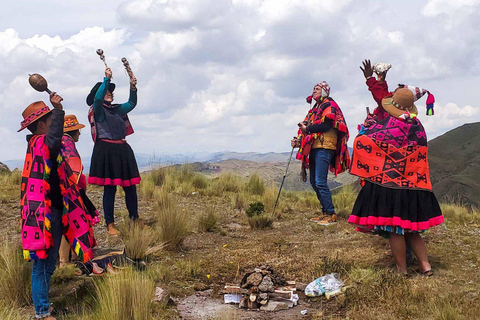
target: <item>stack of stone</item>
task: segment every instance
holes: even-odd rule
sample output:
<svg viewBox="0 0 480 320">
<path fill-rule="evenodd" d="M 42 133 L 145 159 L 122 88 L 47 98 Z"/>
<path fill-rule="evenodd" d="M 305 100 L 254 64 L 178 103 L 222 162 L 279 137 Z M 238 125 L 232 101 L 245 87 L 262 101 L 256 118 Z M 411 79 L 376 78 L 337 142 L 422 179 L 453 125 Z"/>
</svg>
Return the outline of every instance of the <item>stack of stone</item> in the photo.
<svg viewBox="0 0 480 320">
<path fill-rule="evenodd" d="M 258 309 L 266 311 L 275 311 L 292 308 L 296 304 L 298 297 L 293 293 L 296 289 L 295 282 L 287 282 L 282 275 L 275 274 L 272 268 L 268 266 L 262 266 L 246 272 L 240 284 L 239 288 L 244 295 L 239 306 L 241 308 L 254 309 Z"/>
</svg>

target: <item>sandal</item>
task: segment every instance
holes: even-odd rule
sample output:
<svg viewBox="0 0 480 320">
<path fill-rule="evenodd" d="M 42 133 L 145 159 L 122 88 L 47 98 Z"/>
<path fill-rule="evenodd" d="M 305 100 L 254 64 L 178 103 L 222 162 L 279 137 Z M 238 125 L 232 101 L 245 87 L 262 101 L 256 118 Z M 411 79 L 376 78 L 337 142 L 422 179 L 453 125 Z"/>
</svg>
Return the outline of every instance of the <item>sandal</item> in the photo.
<svg viewBox="0 0 480 320">
<path fill-rule="evenodd" d="M 430 277 L 434 275 L 433 271 L 432 270 L 428 270 L 426 271 L 422 271 L 418 272 L 421 273 L 419 274 L 425 277 Z"/>
</svg>

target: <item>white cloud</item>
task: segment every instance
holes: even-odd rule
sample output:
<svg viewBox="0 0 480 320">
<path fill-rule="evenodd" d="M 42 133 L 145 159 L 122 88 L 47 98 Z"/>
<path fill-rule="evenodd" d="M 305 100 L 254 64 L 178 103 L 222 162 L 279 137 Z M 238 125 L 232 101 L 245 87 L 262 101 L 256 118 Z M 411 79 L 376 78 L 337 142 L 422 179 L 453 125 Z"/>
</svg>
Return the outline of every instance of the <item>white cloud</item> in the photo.
<svg viewBox="0 0 480 320">
<path fill-rule="evenodd" d="M 3 63 L 0 80 L 0 125 L 12 148 L 5 148 L 5 142 L 0 142 L 4 159 L 24 157 L 24 136 L 16 133 L 23 108 L 34 100 L 47 100 L 47 95 L 31 90 L 27 82 L 27 74 L 36 72 L 46 76 L 50 87 L 64 96 L 67 112 L 76 113 L 80 121 L 86 122 L 85 96 L 93 85 L 103 77 L 103 66 L 94 49 L 102 48 L 114 73 L 116 102 L 124 102 L 128 96 L 128 81 L 120 60 L 121 56 L 127 56 L 139 81 L 139 101 L 131 116 L 136 133 L 128 138 L 136 152 L 203 151 L 233 150 L 244 151 L 284 151 L 289 149 L 289 141 L 308 108 L 304 100 L 318 81 L 327 80 L 332 88 L 332 95 L 344 111 L 353 141 L 357 124 L 363 122 L 366 106 L 374 108 L 375 104 L 365 85 L 363 76 L 358 67 L 363 59 L 370 58 L 374 62 L 387 62 L 393 65 L 387 79 L 392 88 L 399 82 L 427 88 L 436 95 L 438 104 L 434 118 L 420 116 L 431 138 L 465 122 L 479 121 L 476 84 L 480 79 L 478 30 L 473 27 L 478 19 L 477 1 L 450 2 L 429 0 L 419 4 L 413 0 L 400 3 L 375 0 L 350 1 L 284 0 L 279 1 L 265 0 L 200 1 L 196 0 L 133 0 L 123 2 L 116 11 L 116 2 L 111 1 L 104 7 L 106 20 L 91 17 L 91 10 L 82 11 L 78 4 L 64 3 L 70 13 L 76 10 L 77 21 L 91 21 L 72 31 L 72 24 L 42 24 L 42 11 L 32 15 L 26 11 L 22 25 L 0 25 L 0 53 Z M 82 155 L 90 156 L 92 143 L 86 130 L 79 144 Z M 423 12 L 411 11 L 414 6 L 423 7 Z"/>
<path fill-rule="evenodd" d="M 436 16 L 442 14 L 450 15 L 461 12 L 462 13 L 471 13 L 475 12 L 475 8 L 480 4 L 480 1 L 476 0 L 457 0 L 453 1 L 447 0 L 428 0 L 426 5 L 423 7 L 422 12 L 425 16 Z"/>
</svg>

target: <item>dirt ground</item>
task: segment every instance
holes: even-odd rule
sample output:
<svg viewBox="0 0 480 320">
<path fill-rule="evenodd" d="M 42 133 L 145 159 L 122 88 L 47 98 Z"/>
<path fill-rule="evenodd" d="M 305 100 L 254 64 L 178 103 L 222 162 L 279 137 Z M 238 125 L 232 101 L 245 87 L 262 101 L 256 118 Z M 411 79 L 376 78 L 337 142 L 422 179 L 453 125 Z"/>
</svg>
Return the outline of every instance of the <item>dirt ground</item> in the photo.
<svg viewBox="0 0 480 320">
<path fill-rule="evenodd" d="M 412 278 L 404 279 L 393 272 L 394 262 L 388 254 L 388 245 L 386 240 L 376 236 L 356 232 L 354 228 L 346 222 L 346 216 L 340 216 L 338 224 L 324 228 L 308 221 L 313 215 L 313 210 L 297 205 L 290 206 L 274 224 L 272 229 L 262 230 L 250 230 L 244 211 L 232 208 L 232 193 L 219 197 L 210 197 L 197 194 L 184 196 L 174 195 L 178 206 L 189 215 L 192 231 L 179 251 L 170 252 L 162 251 L 147 258 L 147 269 L 163 268 L 157 284 L 166 290 L 174 303 L 156 310 L 155 319 L 399 319 L 479 319 L 480 265 L 480 225 L 466 225 L 459 222 L 447 223 L 425 233 L 435 277 L 425 278 L 415 274 L 416 264 L 411 267 Z M 244 270 L 266 264 L 272 266 L 275 271 L 284 275 L 287 279 L 307 283 L 327 273 L 338 272 L 349 288 L 343 295 L 327 300 L 323 297 L 313 299 L 302 297 L 300 305 L 288 310 L 274 313 L 240 310 L 234 306 L 223 304 L 222 289 L 225 283 L 239 283 Z M 53 303 L 67 310 L 66 314 L 57 319 L 75 319 L 76 315 L 73 304 L 91 303 L 86 293 L 81 293 L 92 279 L 77 279 L 55 282 L 51 294 Z M 6 242 L 19 236 L 19 209 L 18 200 L 13 192 L 11 199 L 0 202 L 0 212 L 3 222 L 0 226 L 0 231 Z M 97 255 L 123 248 L 121 237 L 108 237 L 103 226 L 97 225 L 95 229 L 98 244 Z M 197 227 L 199 215 L 212 205 L 219 218 L 218 227 L 215 232 L 200 232 Z M 148 222 L 154 219 L 155 211 L 149 202 L 140 199 L 140 215 Z M 119 224 L 127 214 L 121 195 L 117 192 L 116 213 Z M 89 188 L 88 194 L 97 207 L 101 208 L 101 188 Z M 301 315 L 301 310 L 307 310 L 306 316 Z M 25 312 L 33 311 L 30 306 Z"/>
</svg>

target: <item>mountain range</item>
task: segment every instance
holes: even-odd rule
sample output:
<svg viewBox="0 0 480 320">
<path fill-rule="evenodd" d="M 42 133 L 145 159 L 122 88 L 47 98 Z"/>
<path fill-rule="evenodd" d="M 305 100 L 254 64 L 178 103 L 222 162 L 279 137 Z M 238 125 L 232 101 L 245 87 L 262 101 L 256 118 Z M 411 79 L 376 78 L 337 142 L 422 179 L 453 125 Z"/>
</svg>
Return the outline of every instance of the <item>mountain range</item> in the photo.
<svg viewBox="0 0 480 320">
<path fill-rule="evenodd" d="M 463 125 L 444 134 L 428 142 L 429 152 L 430 175 L 433 186 L 433 190 L 440 201 L 460 201 L 480 208 L 480 122 Z M 199 171 L 214 175 L 222 172 L 231 171 L 238 175 L 246 177 L 255 172 L 259 173 L 267 182 L 279 183 L 282 178 L 290 153 L 286 152 L 282 153 L 262 153 L 250 152 L 244 153 L 227 151 L 211 153 L 205 152 L 186 154 L 163 154 L 151 155 L 139 153 L 135 155 L 140 171 L 147 171 L 157 166 L 191 163 Z M 300 163 L 293 157 L 284 188 L 294 190 L 309 190 L 309 184 L 301 182 L 298 176 L 300 171 Z M 346 172 L 336 177 L 329 177 L 329 186 L 333 188 L 353 183 L 358 180 Z M 10 168 L 22 168 L 23 160 L 10 160 L 2 162 Z M 85 171 L 88 172 L 89 164 L 89 159 L 85 159 Z"/>
</svg>

